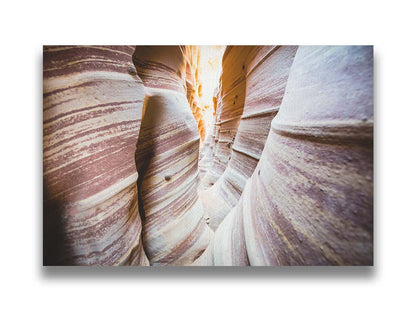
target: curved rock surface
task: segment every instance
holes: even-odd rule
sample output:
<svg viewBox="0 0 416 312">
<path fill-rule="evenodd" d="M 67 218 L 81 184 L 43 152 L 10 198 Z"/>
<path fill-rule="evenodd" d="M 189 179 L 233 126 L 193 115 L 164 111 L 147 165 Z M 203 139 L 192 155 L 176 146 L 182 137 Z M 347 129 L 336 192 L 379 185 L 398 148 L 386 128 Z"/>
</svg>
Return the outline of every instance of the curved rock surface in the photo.
<svg viewBox="0 0 416 312">
<path fill-rule="evenodd" d="M 290 74 L 280 111 L 274 119 L 261 158 L 253 175 L 247 183 L 240 201 L 227 216 L 216 231 L 213 249 L 214 265 L 372 265 L 373 257 L 373 58 L 372 47 L 353 47 L 299 47 Z"/>
<path fill-rule="evenodd" d="M 148 261 L 142 247 L 141 234 L 141 220 L 138 212 L 137 189 L 136 185 L 137 173 L 134 160 L 134 156 L 141 120 L 141 114 L 144 97 L 144 88 L 131 61 L 134 48 L 123 46 L 52 46 L 44 48 L 43 113 L 43 154 L 44 222 L 44 265 L 147 265 Z"/>
<path fill-rule="evenodd" d="M 180 77 L 185 77 L 185 56 L 180 47 L 169 47 L 168 51 L 161 51 L 166 47 L 138 47 L 134 55 L 134 60 L 140 76 L 145 75 L 144 83 L 147 88 L 147 96 L 145 104 L 145 111 L 137 145 L 136 160 L 137 168 L 140 176 L 139 181 L 140 199 L 144 214 L 143 240 L 146 253 L 152 265 L 189 265 L 200 257 L 208 246 L 210 238 L 210 230 L 203 217 L 203 210 L 197 193 L 199 146 L 200 139 L 196 122 L 190 108 L 183 86 L 186 82 Z M 173 60 L 171 54 L 179 56 Z M 164 79 L 159 78 L 163 75 Z"/>
<path fill-rule="evenodd" d="M 202 180 L 203 187 L 209 187 L 215 183 L 225 170 L 228 162 L 231 156 L 231 147 L 234 141 L 244 106 L 245 90 L 246 84 L 245 80 L 246 74 L 246 59 L 249 52 L 249 48 L 244 46 L 228 46 L 225 50 L 223 57 L 222 66 L 223 70 L 220 79 L 219 93 L 217 97 L 216 115 L 213 133 L 214 133 L 214 151 L 212 164 Z"/>
<path fill-rule="evenodd" d="M 199 77 L 198 73 L 200 53 L 200 46 L 186 46 L 184 56 L 186 59 L 186 87 L 187 99 L 191 108 L 193 115 L 198 126 L 199 135 L 202 143 L 205 138 L 205 125 L 203 117 L 203 106 L 202 102 L 200 98 L 201 94 L 200 94 L 202 86 Z"/>
<path fill-rule="evenodd" d="M 246 58 L 240 61 L 241 69 L 245 68 L 245 78 L 238 77 L 245 85 L 239 89 L 244 90 L 233 97 L 232 103 L 227 101 L 227 97 L 221 103 L 221 110 L 219 119 L 237 121 L 238 125 L 237 132 L 225 141 L 225 146 L 219 138 L 218 145 L 223 147 L 217 148 L 215 158 L 227 163 L 225 170 L 213 187 L 201 193 L 201 197 L 207 216 L 210 220 L 210 226 L 215 230 L 224 218 L 237 203 L 245 186 L 246 181 L 252 174 L 261 155 L 270 127 L 271 121 L 278 111 L 283 97 L 288 76 L 297 48 L 296 46 L 263 46 L 259 47 L 239 47 L 235 49 L 239 56 Z M 227 71 L 235 71 L 235 67 L 225 66 L 223 70 L 223 77 L 233 76 Z M 228 133 L 227 122 L 219 124 L 219 133 Z M 228 156 L 230 160 L 224 160 L 224 148 Z M 228 57 L 232 56 L 233 50 L 228 49 Z M 238 88 L 238 84 L 231 84 L 231 88 Z M 211 167 L 216 167 L 215 159 Z M 241 96 L 241 102 L 237 101 Z"/>
<path fill-rule="evenodd" d="M 215 124 L 208 130 L 205 145 L 199 145 L 206 128 L 202 123 L 205 104 L 201 102 L 200 57 L 201 48 L 196 46 L 141 46 L 136 48 L 124 46 L 55 46 L 44 48 L 44 121 L 43 125 L 44 205 L 44 264 L 100 265 L 373 265 L 373 49 L 366 46 L 227 46 L 223 56 L 223 69 L 218 90 L 214 96 Z"/>
</svg>

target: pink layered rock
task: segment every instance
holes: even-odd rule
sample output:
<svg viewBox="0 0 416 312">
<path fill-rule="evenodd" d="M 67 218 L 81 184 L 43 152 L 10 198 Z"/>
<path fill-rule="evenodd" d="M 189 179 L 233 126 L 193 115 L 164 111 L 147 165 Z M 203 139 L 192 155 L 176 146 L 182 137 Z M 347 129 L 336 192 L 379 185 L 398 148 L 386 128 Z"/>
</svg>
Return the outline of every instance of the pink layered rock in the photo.
<svg viewBox="0 0 416 312">
<path fill-rule="evenodd" d="M 246 82 L 245 84 L 246 67 L 245 63 L 249 48 L 244 46 L 230 46 L 226 48 L 223 57 L 222 66 L 223 70 L 220 79 L 219 95 L 217 98 L 217 104 L 215 109 L 216 113 L 214 128 L 214 149 L 213 162 L 209 170 L 202 181 L 203 187 L 209 187 L 215 183 L 224 172 L 231 155 L 231 147 L 234 141 L 235 137 L 243 110 L 244 104 L 245 90 Z"/>
<path fill-rule="evenodd" d="M 246 186 L 239 202 L 227 216 L 216 231 L 213 250 L 214 265 L 372 265 L 373 261 L 373 81 L 373 56 L 372 47 L 327 47 L 299 47 L 290 74 L 280 111 L 273 120 L 264 150 L 256 169 Z"/>
<path fill-rule="evenodd" d="M 56 46 L 44 48 L 43 176 L 44 194 L 44 263 L 50 265 L 290 265 L 372 265 L 373 259 L 373 47 L 359 46 L 228 46 L 223 57 L 223 69 L 218 90 L 214 96 L 215 123 L 207 133 L 204 145 L 199 145 L 205 132 L 203 113 L 207 103 L 202 103 L 199 66 L 200 46 L 143 46 L 134 48 L 125 46 Z"/>
<path fill-rule="evenodd" d="M 144 75 L 147 95 L 143 120 L 137 145 L 136 162 L 139 175 L 139 181 L 140 201 L 144 216 L 143 240 L 145 249 L 151 265 L 190 265 L 202 255 L 208 246 L 210 238 L 210 230 L 203 217 L 203 210 L 197 193 L 198 179 L 198 160 L 200 140 L 198 128 L 186 97 L 185 88 L 185 56 L 180 47 L 160 47 L 138 47 L 134 55 L 134 60 L 140 76 Z M 171 55 L 178 56 L 173 59 Z"/>
<path fill-rule="evenodd" d="M 210 226 L 215 230 L 228 213 L 238 202 L 247 180 L 252 174 L 260 158 L 270 127 L 271 121 L 278 111 L 283 97 L 288 76 L 297 48 L 296 46 L 262 46 L 260 47 L 238 47 L 245 50 L 238 55 L 246 57 L 242 62 L 241 69 L 245 67 L 245 79 L 239 78 L 245 85 L 239 88 L 246 90 L 243 95 L 235 94 L 233 102 L 227 101 L 222 102 L 219 119 L 229 120 L 231 115 L 236 117 L 232 122 L 238 121 L 237 132 L 225 143 L 229 160 L 223 173 L 213 187 L 201 193 L 201 198 L 207 215 L 210 219 Z M 223 69 L 223 77 L 240 77 L 227 72 L 237 70 L 230 66 Z M 241 100 L 242 111 L 234 109 L 240 95 L 244 97 Z M 219 132 L 227 133 L 227 122 L 219 125 Z M 217 158 L 224 154 L 221 148 L 217 153 Z M 231 84 L 231 86 L 238 86 L 238 84 Z M 215 160 L 212 166 L 216 165 Z"/>
<path fill-rule="evenodd" d="M 137 173 L 135 166 L 134 156 L 141 120 L 141 114 L 144 97 L 144 89 L 131 61 L 134 48 L 125 46 L 45 46 L 44 50 L 43 111 L 43 158 L 44 216 L 44 265 L 147 265 L 148 261 L 142 247 L 141 234 L 141 222 L 138 210 L 136 179 Z"/>
</svg>

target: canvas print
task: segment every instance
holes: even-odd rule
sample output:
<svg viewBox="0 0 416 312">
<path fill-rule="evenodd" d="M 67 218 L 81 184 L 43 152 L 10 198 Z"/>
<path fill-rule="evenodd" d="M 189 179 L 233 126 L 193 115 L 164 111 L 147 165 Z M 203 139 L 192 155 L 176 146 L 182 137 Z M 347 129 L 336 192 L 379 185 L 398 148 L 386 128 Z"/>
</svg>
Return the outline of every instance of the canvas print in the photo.
<svg viewBox="0 0 416 312">
<path fill-rule="evenodd" d="M 193 46 L 43 46 L 43 264 L 47 266 L 306 266 L 372 266 L 373 259 L 373 46 Z"/>
</svg>

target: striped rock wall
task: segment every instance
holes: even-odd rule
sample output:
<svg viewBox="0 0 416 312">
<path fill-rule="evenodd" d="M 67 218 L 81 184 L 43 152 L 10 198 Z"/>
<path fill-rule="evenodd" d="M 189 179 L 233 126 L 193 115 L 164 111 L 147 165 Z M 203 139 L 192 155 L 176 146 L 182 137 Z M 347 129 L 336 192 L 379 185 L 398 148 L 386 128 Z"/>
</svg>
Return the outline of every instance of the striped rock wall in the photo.
<svg viewBox="0 0 416 312">
<path fill-rule="evenodd" d="M 198 132 L 202 142 L 204 141 L 206 132 L 205 125 L 203 117 L 203 105 L 200 92 L 202 87 L 198 72 L 199 72 L 200 46 L 186 46 L 184 55 L 186 59 L 186 87 L 187 99 L 191 108 L 193 115 L 198 126 Z"/>
<path fill-rule="evenodd" d="M 280 111 L 272 121 L 271 128 L 262 155 L 255 171 L 247 182 L 239 202 L 227 216 L 216 231 L 214 241 L 210 247 L 215 265 L 372 265 L 373 260 L 373 47 L 348 46 L 326 47 L 299 47 L 291 69 Z"/>
<path fill-rule="evenodd" d="M 138 209 L 136 180 L 138 175 L 135 166 L 134 156 L 141 120 L 142 106 L 145 94 L 143 85 L 136 72 L 132 62 L 133 47 L 121 46 L 44 46 L 43 111 L 43 145 L 44 233 L 44 265 L 147 265 L 148 261 L 142 247 L 141 234 L 142 227 Z"/>
<path fill-rule="evenodd" d="M 296 46 L 256 46 L 252 47 L 240 47 L 245 49 L 245 59 L 242 66 L 246 67 L 244 83 L 245 83 L 245 94 L 241 102 L 243 109 L 242 114 L 233 112 L 232 116 L 236 115 L 239 122 L 236 134 L 226 145 L 230 154 L 228 163 L 223 173 L 214 186 L 201 193 L 201 199 L 208 218 L 210 218 L 210 226 L 215 230 L 230 211 L 237 204 L 245 185 L 246 181 L 252 174 L 260 157 L 270 129 L 270 123 L 278 111 L 283 97 L 288 76 L 297 48 Z M 223 102 L 223 109 L 219 118 L 227 120 L 226 114 L 232 109 L 224 109 L 228 102 Z M 234 69 L 226 67 L 224 71 L 224 76 L 230 75 L 225 71 Z M 225 130 L 222 129 L 223 124 L 220 124 L 220 133 Z M 236 105 L 233 100 L 232 105 L 228 104 L 231 108 Z M 239 99 L 237 94 L 234 99 Z"/>
<path fill-rule="evenodd" d="M 139 175 L 139 202 L 144 215 L 143 239 L 145 250 L 151 265 L 190 265 L 204 253 L 210 240 L 211 232 L 203 217 L 203 210 L 197 193 L 199 144 L 200 140 L 197 125 L 186 97 L 185 87 L 186 57 L 185 50 L 180 47 L 137 47 L 133 57 L 138 72 L 146 87 L 145 111 L 137 145 L 136 162 Z"/>
<path fill-rule="evenodd" d="M 214 126 L 214 152 L 212 165 L 202 180 L 203 187 L 209 187 L 215 183 L 225 170 L 230 159 L 231 155 L 231 147 L 234 141 L 244 106 L 245 91 L 246 83 L 245 79 L 246 75 L 246 59 L 249 52 L 249 48 L 244 46 L 229 46 L 224 50 L 222 65 L 222 73 L 220 78 L 219 95 L 217 99 L 216 116 Z"/>
<path fill-rule="evenodd" d="M 227 47 L 223 59 L 223 69 L 216 104 L 216 119 L 199 164 L 204 176 L 198 197 L 199 175 L 198 165 L 200 141 L 194 108 L 198 83 L 195 68 L 195 49 L 191 47 L 167 47 L 55 46 L 44 48 L 44 139 L 43 143 L 44 187 L 44 264 L 52 265 L 372 265 L 373 256 L 373 56 L 371 47 L 354 46 L 318 47 L 265 46 L 261 47 Z"/>
</svg>

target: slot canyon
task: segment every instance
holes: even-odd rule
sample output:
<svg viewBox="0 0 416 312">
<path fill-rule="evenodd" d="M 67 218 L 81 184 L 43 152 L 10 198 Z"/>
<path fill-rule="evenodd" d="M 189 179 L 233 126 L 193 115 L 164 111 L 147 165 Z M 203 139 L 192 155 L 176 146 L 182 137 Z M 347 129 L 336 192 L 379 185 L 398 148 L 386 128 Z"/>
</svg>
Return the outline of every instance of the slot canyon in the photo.
<svg viewBox="0 0 416 312">
<path fill-rule="evenodd" d="M 369 265 L 373 262 L 373 46 L 44 46 L 43 55 L 43 265 L 214 266 Z"/>
</svg>

